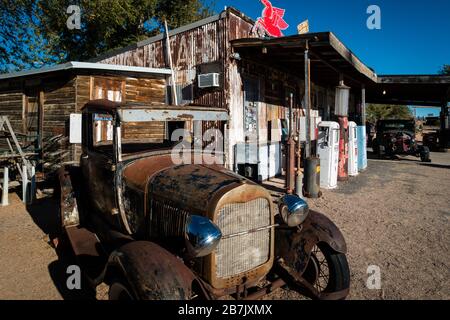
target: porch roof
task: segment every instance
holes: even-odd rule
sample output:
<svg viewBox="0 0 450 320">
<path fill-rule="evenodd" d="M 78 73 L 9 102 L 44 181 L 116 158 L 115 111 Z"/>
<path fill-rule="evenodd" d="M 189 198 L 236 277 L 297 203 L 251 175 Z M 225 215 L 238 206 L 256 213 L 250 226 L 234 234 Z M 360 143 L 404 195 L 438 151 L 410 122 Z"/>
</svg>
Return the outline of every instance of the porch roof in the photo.
<svg viewBox="0 0 450 320">
<path fill-rule="evenodd" d="M 252 38 L 235 40 L 231 42 L 234 50 L 240 54 L 242 58 L 254 60 L 258 62 L 276 67 L 298 76 L 304 79 L 304 51 L 309 48 L 311 64 L 311 79 L 315 84 L 335 86 L 339 84 L 339 75 L 343 73 L 345 83 L 351 87 L 355 87 L 360 88 L 362 84 L 368 85 L 377 83 L 377 76 L 375 72 L 367 66 L 331 32 L 322 32 L 320 33 L 312 33 L 276 38 Z"/>
</svg>

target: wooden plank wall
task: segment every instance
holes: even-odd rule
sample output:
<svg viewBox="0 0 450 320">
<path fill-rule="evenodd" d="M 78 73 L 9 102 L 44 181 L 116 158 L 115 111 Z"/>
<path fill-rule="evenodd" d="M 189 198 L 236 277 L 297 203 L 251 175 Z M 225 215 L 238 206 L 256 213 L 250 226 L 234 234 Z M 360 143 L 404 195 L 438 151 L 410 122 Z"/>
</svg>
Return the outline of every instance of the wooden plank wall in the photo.
<svg viewBox="0 0 450 320">
<path fill-rule="evenodd" d="M 142 102 L 165 103 L 166 97 L 166 83 L 165 79 L 148 79 L 126 78 L 125 81 L 126 94 L 125 98 L 127 102 Z M 149 122 L 147 123 L 126 123 L 124 126 L 124 139 L 133 140 L 137 140 L 155 142 L 163 142 L 165 135 L 165 122 Z"/>
<path fill-rule="evenodd" d="M 95 76 L 79 75 L 77 78 L 77 112 L 80 112 L 83 106 L 91 99 L 99 98 L 94 93 L 101 89 L 103 97 L 107 95 L 108 90 L 122 90 L 121 98 L 123 102 L 150 103 L 165 103 L 166 97 L 166 79 L 137 78 L 120 76 L 93 75 Z M 165 124 L 162 122 L 152 122 L 150 123 L 126 123 L 123 127 L 123 139 L 143 141 L 162 142 L 165 136 Z M 81 155 L 81 147 L 76 145 L 75 154 L 76 159 Z M 91 87 L 94 92 L 90 93 Z"/>
<path fill-rule="evenodd" d="M 58 78 L 45 81 L 43 86 L 44 90 L 44 101 L 43 132 L 44 138 L 46 138 L 61 134 L 68 135 L 69 125 L 68 121 L 70 114 L 76 112 L 76 81 L 75 77 L 67 78 Z"/>
<path fill-rule="evenodd" d="M 149 79 L 125 78 L 125 83 L 126 95 L 125 100 L 128 102 L 144 102 L 165 103 L 166 97 L 166 83 L 165 79 Z"/>
<path fill-rule="evenodd" d="M 14 90 L 10 91 L 3 91 L 5 92 L 0 91 L 0 116 L 8 116 L 12 126 L 14 130 L 18 132 L 22 132 L 22 127 L 23 105 L 23 99 L 24 99 L 23 95 L 22 90 Z"/>
</svg>

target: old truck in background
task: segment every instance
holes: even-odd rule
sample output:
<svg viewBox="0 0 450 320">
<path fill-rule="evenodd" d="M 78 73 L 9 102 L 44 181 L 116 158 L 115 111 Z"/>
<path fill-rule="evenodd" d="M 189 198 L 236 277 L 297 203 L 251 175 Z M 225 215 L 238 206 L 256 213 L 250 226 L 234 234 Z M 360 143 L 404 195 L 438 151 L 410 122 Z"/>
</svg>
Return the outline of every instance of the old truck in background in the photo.
<svg viewBox="0 0 450 320">
<path fill-rule="evenodd" d="M 157 105 L 123 104 L 101 100 L 88 102 L 82 114 L 82 147 L 80 165 L 62 168 L 59 175 L 61 195 L 60 203 L 61 239 L 68 239 L 84 274 L 94 287 L 103 282 L 109 285 L 109 299 L 179 300 L 210 299 L 231 296 L 237 299 L 258 299 L 284 285 L 314 299 L 343 299 L 349 294 L 350 274 L 346 256 L 346 243 L 339 229 L 323 214 L 309 210 L 307 202 L 295 196 L 285 194 L 275 206 L 269 192 L 259 185 L 224 168 L 222 153 L 187 148 L 187 155 L 191 160 L 200 158 L 202 163 L 173 161 L 177 146 L 199 143 L 189 135 L 178 136 L 175 131 L 186 128 L 191 133 L 229 119 L 226 111 L 219 109 Z"/>
<path fill-rule="evenodd" d="M 391 157 L 397 155 L 410 155 L 420 157 L 422 162 L 430 162 L 430 151 L 428 147 L 418 144 L 416 140 L 416 127 L 415 120 L 378 120 L 376 128 L 376 136 L 372 142 L 373 151 L 381 158 L 385 156 Z"/>
</svg>

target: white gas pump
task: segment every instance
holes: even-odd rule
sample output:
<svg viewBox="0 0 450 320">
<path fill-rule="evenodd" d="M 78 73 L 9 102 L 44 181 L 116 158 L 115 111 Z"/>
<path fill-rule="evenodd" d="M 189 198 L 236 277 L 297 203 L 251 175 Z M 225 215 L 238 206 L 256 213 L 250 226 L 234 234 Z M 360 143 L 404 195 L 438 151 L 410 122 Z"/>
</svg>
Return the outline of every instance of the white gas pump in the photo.
<svg viewBox="0 0 450 320">
<path fill-rule="evenodd" d="M 339 156 L 339 149 L 340 127 L 338 123 L 325 121 L 319 123 L 318 129 L 319 133 L 318 142 L 318 152 L 320 159 L 321 172 L 320 175 L 320 187 L 326 189 L 333 189 L 337 187 L 338 168 Z"/>
<path fill-rule="evenodd" d="M 349 165 L 348 172 L 349 176 L 357 176 L 358 174 L 358 151 L 357 130 L 357 124 L 354 122 L 349 122 L 349 141 L 348 145 L 349 149 L 348 154 L 349 152 Z"/>
</svg>

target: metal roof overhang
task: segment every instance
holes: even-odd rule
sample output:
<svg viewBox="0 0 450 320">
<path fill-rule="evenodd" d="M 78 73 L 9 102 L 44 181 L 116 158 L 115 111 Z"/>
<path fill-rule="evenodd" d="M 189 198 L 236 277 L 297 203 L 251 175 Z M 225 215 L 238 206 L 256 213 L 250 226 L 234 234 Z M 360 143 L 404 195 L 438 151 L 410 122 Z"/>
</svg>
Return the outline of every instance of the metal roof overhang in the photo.
<svg viewBox="0 0 450 320">
<path fill-rule="evenodd" d="M 11 73 L 0 74 L 0 80 L 2 80 L 39 75 L 57 72 L 75 70 L 80 70 L 111 73 L 135 75 L 150 75 L 158 77 L 166 77 L 171 75 L 170 69 L 164 69 L 141 67 L 127 66 L 107 64 L 83 62 L 72 61 L 65 63 L 38 69 L 34 69 Z"/>
<path fill-rule="evenodd" d="M 378 83 L 372 85 L 367 88 L 366 97 L 366 103 L 386 104 L 403 105 L 432 106 L 444 106 L 450 99 L 450 76 L 446 75 L 384 75 L 378 77 Z"/>
<path fill-rule="evenodd" d="M 321 32 L 277 38 L 262 39 L 258 38 L 239 39 L 231 42 L 232 46 L 236 52 L 240 54 L 241 58 L 251 60 L 266 65 L 278 68 L 303 79 L 304 77 L 304 51 L 309 48 L 311 64 L 311 80 L 318 85 L 335 86 L 339 85 L 339 76 L 343 73 L 345 82 L 349 87 L 361 88 L 361 85 L 368 85 L 377 83 L 377 76 L 374 71 L 361 62 L 332 32 Z"/>
</svg>

